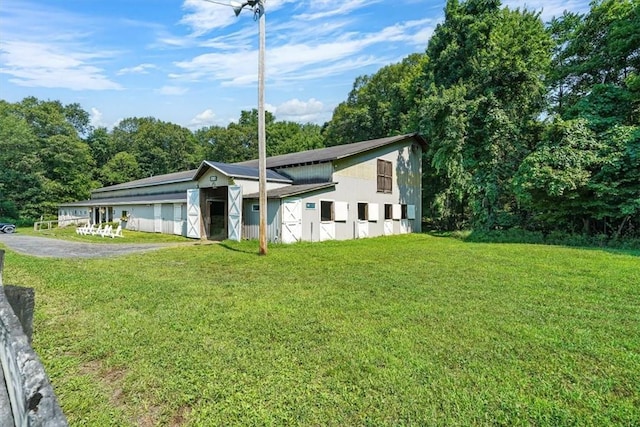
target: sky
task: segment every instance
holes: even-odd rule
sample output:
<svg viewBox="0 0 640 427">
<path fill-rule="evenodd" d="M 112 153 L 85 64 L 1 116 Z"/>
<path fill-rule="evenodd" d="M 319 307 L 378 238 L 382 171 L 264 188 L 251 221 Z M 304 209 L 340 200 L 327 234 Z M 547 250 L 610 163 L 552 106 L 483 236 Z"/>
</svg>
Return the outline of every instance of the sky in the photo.
<svg viewBox="0 0 640 427">
<path fill-rule="evenodd" d="M 77 103 L 90 114 L 92 125 L 111 128 L 123 119 L 131 117 L 152 117 L 194 130 L 207 126 L 228 124 L 239 119 L 241 110 L 257 109 L 258 25 L 248 7 L 237 18 L 226 0 L 217 3 L 205 0 L 1 0 L 0 5 L 0 99 L 15 103 L 30 95 L 42 100 L 58 100 L 64 104 Z M 383 66 L 398 62 L 411 53 L 424 52 L 436 25 L 443 20 L 444 0 L 265 0 L 266 51 L 265 106 L 279 120 L 322 124 L 330 119 L 334 108 L 346 99 L 356 77 L 373 74 Z M 582 13 L 588 12 L 588 0 L 503 0 L 503 5 L 540 12 L 544 22 L 566 10 Z"/>
</svg>

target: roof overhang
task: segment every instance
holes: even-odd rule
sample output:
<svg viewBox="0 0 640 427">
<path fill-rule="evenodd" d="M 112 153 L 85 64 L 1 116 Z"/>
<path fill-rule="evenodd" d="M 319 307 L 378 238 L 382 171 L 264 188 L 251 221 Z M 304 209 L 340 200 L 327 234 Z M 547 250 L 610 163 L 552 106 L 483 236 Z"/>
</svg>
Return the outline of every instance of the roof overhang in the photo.
<svg viewBox="0 0 640 427">
<path fill-rule="evenodd" d="M 259 170 L 255 167 L 217 162 L 208 161 L 204 160 L 196 171 L 192 179 L 196 181 L 200 179 L 210 168 L 221 174 L 229 178 L 239 179 L 258 180 L 259 178 Z M 268 182 L 291 183 L 292 180 L 271 170 L 266 170 L 266 178 Z"/>
<path fill-rule="evenodd" d="M 272 199 L 280 199 L 305 194 L 316 191 L 335 187 L 336 183 L 332 182 L 326 182 L 324 183 L 308 184 L 294 185 L 273 189 L 267 191 L 267 198 Z M 243 196 L 244 199 L 259 199 L 259 193 L 251 193 Z"/>
<path fill-rule="evenodd" d="M 137 196 L 117 197 L 94 199 L 82 201 L 65 203 L 60 203 L 59 207 L 63 208 L 76 207 L 116 206 L 125 205 L 143 205 L 159 203 L 186 203 L 187 199 L 187 191 L 182 191 L 184 192 Z"/>
</svg>

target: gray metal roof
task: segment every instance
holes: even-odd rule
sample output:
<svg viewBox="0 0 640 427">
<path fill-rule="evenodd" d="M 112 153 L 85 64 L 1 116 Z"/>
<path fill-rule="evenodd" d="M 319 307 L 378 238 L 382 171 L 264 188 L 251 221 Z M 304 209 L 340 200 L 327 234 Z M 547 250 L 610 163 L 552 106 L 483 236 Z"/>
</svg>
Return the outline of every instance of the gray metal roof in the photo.
<svg viewBox="0 0 640 427">
<path fill-rule="evenodd" d="M 193 176 L 194 181 L 195 180 L 199 179 L 205 172 L 208 168 L 212 168 L 229 177 L 239 178 L 258 179 L 259 177 L 259 171 L 257 165 L 255 167 L 237 164 L 232 164 L 209 161 L 203 161 L 200 167 Z M 266 175 L 267 181 L 275 182 L 292 183 L 290 179 L 271 170 L 266 170 Z"/>
<path fill-rule="evenodd" d="M 327 183 L 305 184 L 288 186 L 270 190 L 267 193 L 267 198 L 273 198 L 277 199 L 287 197 L 303 194 L 322 189 L 334 187 L 337 183 L 329 182 Z M 242 197 L 246 199 L 259 199 L 259 192 L 248 194 Z"/>
<path fill-rule="evenodd" d="M 326 162 L 340 159 L 408 139 L 414 139 L 414 141 L 424 147 L 426 146 L 426 142 L 423 137 L 415 133 L 384 138 L 330 147 L 293 153 L 270 157 L 266 159 L 267 168 L 273 168 L 305 164 Z M 258 167 L 258 160 L 244 161 L 235 164 L 238 165 L 254 167 Z"/>
<path fill-rule="evenodd" d="M 104 192 L 117 190 L 152 186 L 164 184 L 182 182 L 187 181 L 191 181 L 196 170 L 187 170 L 189 171 L 184 171 L 150 177 L 105 187 L 100 188 L 92 191 L 94 193 Z"/>
<path fill-rule="evenodd" d="M 187 192 L 185 191 L 173 193 L 148 195 L 141 196 L 111 197 L 74 202 L 64 203 L 59 204 L 60 207 L 85 207 L 113 205 L 129 205 L 136 204 L 159 203 L 186 203 L 187 199 Z"/>
<path fill-rule="evenodd" d="M 341 159 L 347 157 L 408 139 L 412 139 L 421 146 L 426 147 L 426 141 L 418 133 L 413 133 L 342 145 L 270 157 L 266 159 L 267 168 L 273 168 L 313 163 L 318 163 Z M 97 193 L 125 189 L 154 186 L 164 184 L 190 181 L 198 179 L 209 166 L 230 177 L 258 179 L 258 159 L 231 164 L 209 161 L 204 161 L 197 170 L 190 170 L 155 176 L 101 188 L 91 191 Z M 267 181 L 291 183 L 290 179 L 271 170 L 267 169 Z"/>
</svg>

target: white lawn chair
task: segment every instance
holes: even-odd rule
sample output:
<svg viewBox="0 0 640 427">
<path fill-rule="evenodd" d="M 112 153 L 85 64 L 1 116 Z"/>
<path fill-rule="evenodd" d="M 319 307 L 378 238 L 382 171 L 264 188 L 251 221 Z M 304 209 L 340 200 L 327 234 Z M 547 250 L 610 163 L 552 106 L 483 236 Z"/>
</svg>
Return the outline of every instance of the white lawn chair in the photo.
<svg viewBox="0 0 640 427">
<path fill-rule="evenodd" d="M 94 225 L 94 224 L 89 223 L 79 229 L 79 234 L 84 235 L 90 234 L 93 229 Z"/>
<path fill-rule="evenodd" d="M 102 223 L 100 223 L 98 227 L 94 229 L 91 229 L 90 232 L 91 235 L 97 235 L 101 233 L 102 231 Z"/>
<path fill-rule="evenodd" d="M 123 237 L 122 232 L 122 227 L 123 226 L 119 225 L 118 226 L 115 231 L 114 233 L 113 230 L 110 234 L 111 239 L 112 238 L 119 237 Z"/>
<path fill-rule="evenodd" d="M 112 231 L 112 226 L 110 225 L 108 225 L 104 227 L 100 233 L 99 233 L 101 237 L 110 236 Z"/>
</svg>

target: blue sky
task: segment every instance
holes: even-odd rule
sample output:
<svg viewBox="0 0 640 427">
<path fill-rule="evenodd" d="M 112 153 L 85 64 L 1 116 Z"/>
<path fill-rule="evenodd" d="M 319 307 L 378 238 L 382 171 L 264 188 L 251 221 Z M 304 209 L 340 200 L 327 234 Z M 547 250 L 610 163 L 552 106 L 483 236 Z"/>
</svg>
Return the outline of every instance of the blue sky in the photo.
<svg viewBox="0 0 640 427">
<path fill-rule="evenodd" d="M 248 10 L 236 18 L 231 8 L 201 0 L 1 0 L 0 5 L 0 98 L 14 103 L 28 96 L 79 104 L 91 115 L 93 125 L 111 128 L 123 118 L 149 116 L 193 129 L 237 121 L 241 110 L 255 109 L 257 102 L 257 71 L 258 25 Z M 444 0 L 386 0 L 266 0 L 266 104 L 279 120 L 322 123 L 329 120 L 336 105 L 345 100 L 356 76 L 374 73 L 383 66 L 399 61 L 410 53 L 423 52 L 435 27 L 443 18 Z M 544 21 L 565 11 L 588 12 L 588 0 L 508 0 L 503 5 L 541 11 Z"/>
</svg>

